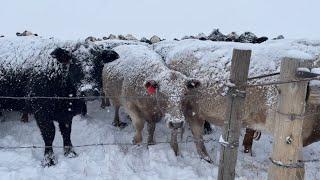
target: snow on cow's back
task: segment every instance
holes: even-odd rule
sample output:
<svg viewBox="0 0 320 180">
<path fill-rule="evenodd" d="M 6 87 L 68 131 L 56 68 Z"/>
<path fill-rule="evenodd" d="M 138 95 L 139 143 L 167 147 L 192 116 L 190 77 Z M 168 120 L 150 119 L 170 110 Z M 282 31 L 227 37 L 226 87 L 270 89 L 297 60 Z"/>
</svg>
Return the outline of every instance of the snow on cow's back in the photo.
<svg viewBox="0 0 320 180">
<path fill-rule="evenodd" d="M 165 65 L 160 55 L 153 51 L 153 50 L 146 46 L 140 45 L 122 45 L 115 48 L 113 49 L 119 54 L 120 58 L 113 62 L 107 64 L 107 68 L 111 69 L 116 66 L 117 68 L 113 71 L 118 71 L 121 75 L 124 71 L 128 77 L 133 76 L 139 76 L 143 74 L 152 74 L 152 71 L 165 71 L 166 66 Z"/>
<path fill-rule="evenodd" d="M 0 38 L 0 66 L 7 68 L 17 69 L 18 68 L 32 68 L 45 69 L 55 65 L 51 63 L 53 58 L 49 55 L 53 50 L 58 47 L 65 47 L 69 48 L 75 45 L 75 42 L 69 41 L 64 42 L 59 40 L 54 39 L 50 39 L 38 37 L 26 37 L 4 38 Z"/>
<path fill-rule="evenodd" d="M 109 39 L 107 40 L 97 41 L 93 43 L 95 44 L 104 48 L 104 49 L 109 48 L 114 48 L 118 46 L 125 45 L 137 45 L 148 46 L 146 47 L 150 46 L 152 46 L 148 44 L 143 42 L 138 41 L 126 40 L 113 39 Z"/>
<path fill-rule="evenodd" d="M 104 73 L 105 79 L 117 79 L 117 83 L 119 83 L 119 79 L 123 79 L 125 82 L 125 86 L 139 87 L 138 93 L 143 93 L 140 95 L 147 95 L 145 90 L 144 83 L 151 80 L 157 82 L 160 87 L 158 91 L 170 96 L 181 96 L 186 86 L 187 77 L 181 73 L 168 68 L 160 55 L 150 48 L 145 46 L 137 45 L 122 45 L 124 46 L 119 46 L 113 49 L 119 54 L 120 58 L 110 63 L 105 64 L 104 69 Z"/>
<path fill-rule="evenodd" d="M 169 66 L 191 77 L 199 78 L 208 83 L 214 83 L 223 86 L 229 78 L 231 65 L 232 51 L 234 48 L 241 49 L 251 49 L 252 53 L 250 65 L 249 76 L 254 76 L 279 71 L 281 58 L 286 57 L 293 57 L 307 59 L 311 59 L 320 54 L 320 41 L 296 40 L 287 40 L 267 41 L 266 43 L 258 44 L 227 42 L 221 42 L 203 41 L 192 39 L 187 40 L 178 41 L 168 41 L 157 43 L 154 47 L 155 51 L 162 55 Z"/>
</svg>

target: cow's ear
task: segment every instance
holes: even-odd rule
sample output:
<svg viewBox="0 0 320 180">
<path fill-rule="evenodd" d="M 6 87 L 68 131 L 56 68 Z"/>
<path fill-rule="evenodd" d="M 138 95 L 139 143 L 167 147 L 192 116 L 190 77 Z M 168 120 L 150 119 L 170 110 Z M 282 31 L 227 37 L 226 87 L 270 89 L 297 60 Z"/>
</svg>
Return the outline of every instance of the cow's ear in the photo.
<svg viewBox="0 0 320 180">
<path fill-rule="evenodd" d="M 61 63 L 66 64 L 70 63 L 72 59 L 72 56 L 70 52 L 66 50 L 59 47 L 57 48 L 49 54 L 54 58 L 58 60 L 57 61 Z"/>
<path fill-rule="evenodd" d="M 119 58 L 119 54 L 113 50 L 103 50 L 100 55 L 99 59 L 101 59 L 104 64 L 107 63 L 111 62 Z"/>
<path fill-rule="evenodd" d="M 200 87 L 201 83 L 200 81 L 195 79 L 190 79 L 192 80 L 188 80 L 186 85 L 188 89 L 194 89 Z"/>
<path fill-rule="evenodd" d="M 144 85 L 148 93 L 149 95 L 150 93 L 150 95 L 155 93 L 158 87 L 159 87 L 157 82 L 153 80 L 150 80 L 146 82 L 145 85 Z"/>
</svg>

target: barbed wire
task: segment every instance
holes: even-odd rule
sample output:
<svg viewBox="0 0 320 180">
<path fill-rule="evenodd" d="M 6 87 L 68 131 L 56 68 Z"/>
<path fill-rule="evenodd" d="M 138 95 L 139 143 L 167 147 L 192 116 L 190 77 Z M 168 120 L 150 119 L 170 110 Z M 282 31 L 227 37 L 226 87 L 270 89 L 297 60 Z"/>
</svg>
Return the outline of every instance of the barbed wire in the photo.
<svg viewBox="0 0 320 180">
<path fill-rule="evenodd" d="M 135 144 L 127 142 L 121 143 L 112 143 L 106 142 L 104 143 L 95 143 L 79 145 L 67 146 L 47 146 L 35 145 L 17 146 L 0 146 L 0 150 L 4 150 L 21 149 L 33 149 L 52 148 L 59 148 L 57 149 L 72 147 L 80 148 L 83 147 L 88 147 L 107 146 L 113 146 L 117 145 L 122 146 L 129 146 L 150 145 L 147 143 L 143 143 Z M 217 139 L 211 138 L 203 140 L 198 140 L 192 139 L 194 138 L 190 136 L 188 136 L 185 141 L 183 141 L 177 142 L 180 144 L 194 142 L 201 141 L 205 143 L 213 142 L 217 141 Z M 156 144 L 169 144 L 172 142 L 167 140 L 168 141 L 156 141 Z M 190 137 L 191 137 L 191 141 L 190 138 Z"/>
<path fill-rule="evenodd" d="M 25 97 L 5 96 L 0 96 L 0 99 L 14 99 L 18 100 L 39 99 L 55 99 L 59 100 L 66 99 L 70 100 L 75 99 L 88 99 L 109 98 L 116 98 L 137 99 L 141 99 L 156 98 L 153 96 L 146 96 L 140 95 L 142 96 L 73 96 L 66 97 L 52 96 L 31 96 Z M 295 80 L 281 81 L 275 81 L 271 82 L 263 83 L 250 84 L 238 85 L 238 87 L 247 87 L 247 88 L 263 86 L 268 86 L 284 84 L 302 82 L 314 80 L 320 80 L 320 77 L 318 76 L 319 77 L 303 78 Z M 275 76 L 280 74 L 280 72 L 276 72 L 274 73 L 266 74 L 248 78 L 248 81 L 256 79 L 260 79 L 268 77 Z M 232 86 L 230 83 L 226 83 L 225 86 L 230 87 L 234 87 L 234 86 L 231 82 Z M 187 95 L 182 96 L 185 97 L 197 97 L 197 95 Z M 182 97 L 181 95 L 176 95 L 174 96 L 166 96 L 169 97 Z M 198 96 L 202 96 L 200 95 L 198 95 Z"/>
<path fill-rule="evenodd" d="M 274 72 L 276 73 L 265 74 L 252 77 L 250 77 L 246 80 L 250 81 L 256 79 L 260 79 L 268 77 L 277 76 L 275 75 L 280 75 L 280 72 Z"/>
<path fill-rule="evenodd" d="M 6 96 L 0 96 L 0 99 L 13 99 L 20 100 L 39 99 L 48 99 L 65 100 L 84 99 L 89 99 L 108 98 L 117 98 L 136 99 L 144 99 L 155 98 L 155 96 L 150 95 L 152 96 L 79 96 L 69 97 L 49 96 L 32 96 L 26 97 Z M 279 81 L 270 82 L 264 83 L 250 84 L 242 85 L 238 85 L 238 87 L 244 87 L 249 88 L 263 86 L 268 86 L 284 84 L 292 83 L 303 82 L 314 80 L 320 80 L 320 77 L 314 77 L 310 78 L 306 78 L 297 80 Z M 202 95 L 200 94 L 198 95 L 179 95 L 165 96 L 168 97 L 182 97 L 187 98 L 198 97 Z M 227 82 L 224 86 L 230 87 Z M 275 74 L 277 73 L 272 73 L 274 74 L 269 74 L 270 76 Z M 263 75 L 263 77 L 267 76 L 268 75 Z M 163 97 L 159 97 L 160 100 Z"/>
<path fill-rule="evenodd" d="M 47 99 L 66 100 L 70 100 L 89 99 L 93 99 L 112 98 L 116 98 L 135 99 L 145 99 L 156 98 L 155 96 L 151 95 L 149 96 L 82 96 L 68 97 L 50 96 L 35 96 L 25 97 L 7 96 L 0 96 L 0 99 L 12 99 L 21 100 L 40 99 Z M 178 95 L 174 96 L 165 96 L 168 97 L 184 97 L 186 98 L 197 97 L 200 95 L 188 95 L 180 96 L 182 95 Z M 164 99 L 164 98 L 160 96 L 159 99 Z"/>
<path fill-rule="evenodd" d="M 243 85 L 239 85 L 239 87 L 244 87 L 249 88 L 253 87 L 266 86 L 278 85 L 285 84 L 293 83 L 304 82 L 314 80 L 320 80 L 320 77 L 313 77 L 311 78 L 306 78 L 295 80 L 280 81 L 276 81 L 264 83 L 250 84 Z"/>
<path fill-rule="evenodd" d="M 270 157 L 269 158 L 269 159 L 271 162 L 273 164 L 280 167 L 287 168 L 302 168 L 304 167 L 304 163 L 310 163 L 319 162 L 320 160 L 320 158 L 305 160 L 297 160 L 297 162 L 296 163 L 292 163 L 286 164 L 280 161 L 274 160 Z"/>
</svg>

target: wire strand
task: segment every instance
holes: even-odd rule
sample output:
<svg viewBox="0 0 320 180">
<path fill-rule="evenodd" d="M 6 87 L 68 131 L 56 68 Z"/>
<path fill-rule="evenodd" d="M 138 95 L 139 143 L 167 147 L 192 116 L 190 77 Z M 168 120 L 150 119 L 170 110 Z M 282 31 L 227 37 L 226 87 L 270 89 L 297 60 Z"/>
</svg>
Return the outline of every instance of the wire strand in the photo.
<svg viewBox="0 0 320 180">
<path fill-rule="evenodd" d="M 52 147 L 53 148 L 67 148 L 71 146 L 47 146 L 31 145 L 27 145 L 25 146 L 0 146 L 0 150 L 4 150 L 19 149 L 35 149 L 48 148 Z M 150 145 L 147 143 L 134 144 L 132 143 L 111 143 L 105 142 L 107 143 L 97 143 L 78 145 L 73 145 L 72 147 L 80 148 L 83 147 L 89 147 L 104 146 L 108 146 L 123 145 L 127 146 L 146 145 Z M 181 144 L 183 143 L 187 143 L 199 141 L 203 141 L 205 143 L 214 142 L 218 140 L 212 138 L 204 140 L 193 140 L 193 137 L 191 141 L 189 139 L 188 137 L 185 141 L 177 142 Z M 170 141 L 157 141 L 156 144 L 170 144 Z"/>
</svg>

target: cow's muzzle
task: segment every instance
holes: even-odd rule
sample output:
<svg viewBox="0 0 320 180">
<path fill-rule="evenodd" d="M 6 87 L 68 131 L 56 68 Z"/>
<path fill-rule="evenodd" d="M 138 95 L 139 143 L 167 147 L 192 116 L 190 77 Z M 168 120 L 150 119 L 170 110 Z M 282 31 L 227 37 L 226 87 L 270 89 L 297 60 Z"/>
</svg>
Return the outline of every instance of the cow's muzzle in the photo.
<svg viewBox="0 0 320 180">
<path fill-rule="evenodd" d="M 179 122 L 175 122 L 169 121 L 168 123 L 168 127 L 171 129 L 177 129 L 185 127 L 184 126 L 184 121 Z"/>
</svg>

